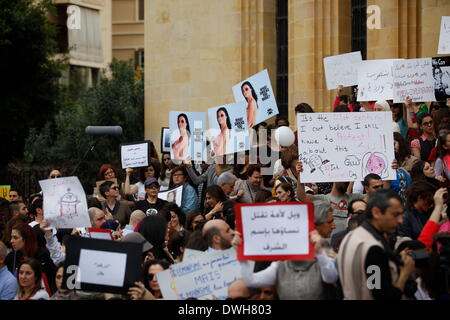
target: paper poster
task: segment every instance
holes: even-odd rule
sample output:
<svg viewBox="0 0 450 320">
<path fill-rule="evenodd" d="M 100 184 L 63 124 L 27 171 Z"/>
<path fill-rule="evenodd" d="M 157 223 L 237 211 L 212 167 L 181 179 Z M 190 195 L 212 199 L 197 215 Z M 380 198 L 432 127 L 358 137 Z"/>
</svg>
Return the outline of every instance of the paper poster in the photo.
<svg viewBox="0 0 450 320">
<path fill-rule="evenodd" d="M 142 143 L 125 144 L 121 144 L 120 148 L 121 157 L 122 169 L 125 169 L 129 167 L 132 168 L 144 167 L 148 166 L 149 142 L 140 142 Z"/>
<path fill-rule="evenodd" d="M 39 183 L 43 193 L 43 199 L 44 219 L 50 223 L 50 227 L 57 228 L 68 228 L 91 227 L 91 224 L 88 212 L 86 197 L 82 185 L 76 176 L 54 179 L 40 180 Z"/>
<path fill-rule="evenodd" d="M 249 144 L 247 120 L 245 116 L 246 102 L 237 102 L 230 104 L 224 105 L 208 109 L 209 134 L 213 152 L 215 156 L 221 156 L 227 154 L 231 154 L 244 151 L 249 150 Z"/>
<path fill-rule="evenodd" d="M 89 228 L 87 228 L 87 236 L 94 239 L 113 240 L 114 240 L 113 237 L 112 233 L 110 229 L 109 229 Z"/>
<path fill-rule="evenodd" d="M 438 54 L 449 54 L 450 52 L 450 16 L 442 16 L 441 20 L 440 37 L 439 36 Z"/>
<path fill-rule="evenodd" d="M 203 112 L 191 112 L 171 111 L 169 116 L 170 118 L 170 132 L 171 158 L 174 160 L 185 160 L 189 159 L 198 162 L 204 161 L 206 158 L 206 114 Z"/>
<path fill-rule="evenodd" d="M 233 94 L 236 102 L 244 101 L 245 102 L 248 127 L 251 128 L 259 123 L 277 115 L 279 113 L 277 105 L 267 69 L 266 69 L 241 82 L 232 87 Z"/>
<path fill-rule="evenodd" d="M 10 200 L 9 195 L 11 187 L 10 185 L 1 185 L 0 188 L 0 198 L 3 198 L 9 201 Z"/>
<path fill-rule="evenodd" d="M 445 101 L 450 98 L 450 56 L 443 57 L 438 57 L 432 58 L 433 69 L 434 85 L 435 95 L 436 101 Z"/>
<path fill-rule="evenodd" d="M 107 285 L 111 286 L 122 287 L 124 283 L 126 264 L 127 256 L 125 253 L 109 252 L 95 250 L 81 249 L 79 263 L 79 270 L 81 282 L 100 285 Z"/>
<path fill-rule="evenodd" d="M 183 253 L 183 262 L 191 261 L 195 261 L 202 256 L 206 252 L 187 248 L 186 247 Z"/>
<path fill-rule="evenodd" d="M 336 89 L 339 85 L 343 85 L 345 87 L 356 85 L 358 84 L 358 67 L 362 60 L 361 51 L 356 51 L 358 52 L 354 52 L 333 56 L 327 57 L 323 59 L 326 81 L 328 90 Z"/>
<path fill-rule="evenodd" d="M 432 58 L 422 58 L 418 59 L 399 60 L 394 61 L 393 73 L 394 77 L 394 103 L 403 103 L 408 95 L 414 102 L 435 101 L 434 83 L 432 62 Z"/>
<path fill-rule="evenodd" d="M 358 92 L 357 101 L 366 101 L 389 100 L 394 99 L 393 84 L 393 63 L 395 59 L 386 59 L 382 60 L 368 60 L 360 62 L 358 69 Z"/>
<path fill-rule="evenodd" d="M 171 149 L 170 136 L 170 128 L 164 127 L 162 128 L 161 129 L 161 152 L 164 153 L 170 153 Z"/>
<path fill-rule="evenodd" d="M 236 206 L 236 223 L 238 231 L 242 234 L 243 244 L 238 250 L 238 260 L 308 260 L 313 259 L 314 255 L 313 247 L 309 240 L 309 233 L 314 230 L 314 211 L 312 203 L 290 203 L 286 204 L 273 203 L 269 204 L 241 204 Z"/>
<path fill-rule="evenodd" d="M 383 180 L 396 180 L 396 172 L 391 167 L 394 156 L 394 148 L 392 122 L 392 112 L 356 112 L 354 113 L 313 113 L 297 115 L 298 137 L 298 148 L 300 157 L 303 163 L 303 171 L 300 177 L 301 183 L 313 182 L 362 181 L 367 174 L 371 173 L 378 174 Z"/>
<path fill-rule="evenodd" d="M 226 299 L 228 287 L 232 282 L 241 278 L 241 271 L 240 264 L 236 257 L 236 251 L 233 247 L 226 250 L 222 250 L 210 253 L 205 253 L 196 260 L 178 263 L 171 265 L 169 269 L 158 273 L 156 275 L 164 300 L 184 300 L 190 297 L 194 297 L 201 300 L 210 299 L 214 296 L 220 300 Z"/>
<path fill-rule="evenodd" d="M 182 196 L 183 190 L 183 185 L 179 186 L 179 187 L 164 191 L 160 191 L 158 194 L 158 198 L 170 202 L 175 203 L 179 206 L 181 207 Z"/>
</svg>

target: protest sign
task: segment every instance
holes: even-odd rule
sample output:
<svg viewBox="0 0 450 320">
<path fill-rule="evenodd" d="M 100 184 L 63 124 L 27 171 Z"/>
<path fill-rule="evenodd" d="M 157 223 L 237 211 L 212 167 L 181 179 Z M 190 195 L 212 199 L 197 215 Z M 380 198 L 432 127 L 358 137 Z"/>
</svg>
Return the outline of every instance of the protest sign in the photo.
<svg viewBox="0 0 450 320">
<path fill-rule="evenodd" d="M 214 295 L 217 299 L 222 300 L 226 299 L 228 286 L 233 282 L 241 278 L 241 269 L 239 261 L 236 258 L 236 251 L 233 247 L 226 250 L 222 250 L 208 253 L 204 253 L 196 259 L 171 265 L 169 269 L 156 274 L 157 279 L 164 299 L 173 300 L 184 300 L 190 297 L 194 297 L 198 299 L 210 299 Z"/>
<path fill-rule="evenodd" d="M 396 180 L 396 174 L 391 165 L 394 158 L 394 148 L 392 122 L 392 112 L 358 112 L 356 113 L 310 113 L 297 115 L 298 137 L 298 148 L 300 157 L 303 163 L 303 171 L 300 177 L 301 183 L 310 182 L 362 181 L 367 174 L 374 173 L 380 175 L 385 180 Z"/>
<path fill-rule="evenodd" d="M 449 54 L 450 52 L 450 16 L 442 16 L 441 20 L 440 37 L 439 36 L 438 54 Z"/>
<path fill-rule="evenodd" d="M 203 112 L 191 112 L 171 111 L 169 116 L 170 126 L 170 146 L 171 158 L 174 160 L 192 160 L 196 162 L 200 162 L 206 159 L 206 137 L 205 133 L 206 129 L 206 114 Z"/>
<path fill-rule="evenodd" d="M 192 261 L 196 261 L 206 252 L 187 248 L 186 247 L 183 253 L 183 262 Z"/>
<path fill-rule="evenodd" d="M 91 228 L 87 228 L 87 236 L 91 238 L 98 239 L 110 240 L 114 240 L 112 233 L 113 232 L 109 229 Z"/>
<path fill-rule="evenodd" d="M 267 69 L 266 69 L 241 82 L 232 87 L 233 94 L 236 102 L 244 101 L 246 106 L 246 111 L 248 127 L 251 128 L 259 123 L 277 115 L 279 113 L 277 105 Z"/>
<path fill-rule="evenodd" d="M 175 203 L 179 206 L 181 207 L 182 196 L 183 192 L 183 185 L 180 186 L 169 190 L 164 191 L 160 191 L 158 194 L 158 198 L 165 200 L 169 202 Z"/>
<path fill-rule="evenodd" d="M 435 95 L 436 101 L 445 101 L 450 98 L 450 56 L 443 57 L 436 57 L 432 58 L 433 69 L 434 85 Z"/>
<path fill-rule="evenodd" d="M 393 88 L 393 62 L 397 59 L 387 59 L 383 60 L 371 60 L 363 61 L 359 64 L 358 71 L 358 92 L 357 101 L 367 101 L 388 100 L 393 99 L 394 95 Z"/>
<path fill-rule="evenodd" d="M 3 198 L 9 201 L 10 200 L 9 195 L 11 187 L 10 185 L 1 185 L 0 188 L 0 198 Z"/>
<path fill-rule="evenodd" d="M 148 157 L 150 149 L 149 140 L 144 142 L 133 143 L 121 144 L 120 147 L 120 151 L 121 157 L 122 169 L 130 168 L 147 167 L 149 162 Z"/>
<path fill-rule="evenodd" d="M 171 150 L 170 145 L 171 147 L 170 138 L 170 128 L 164 127 L 162 128 L 161 129 L 161 152 L 164 153 L 170 153 Z"/>
<path fill-rule="evenodd" d="M 221 156 L 227 154 L 231 154 L 244 151 L 249 150 L 249 144 L 247 120 L 245 116 L 246 112 L 245 110 L 246 106 L 246 102 L 238 102 L 230 104 L 224 105 L 208 109 L 209 131 L 210 139 L 215 156 Z"/>
<path fill-rule="evenodd" d="M 361 51 L 356 51 L 358 52 L 354 52 L 333 56 L 327 57 L 323 59 L 325 73 L 327 86 L 328 90 L 336 89 L 339 85 L 343 85 L 345 87 L 356 85 L 358 84 L 358 67 L 362 60 Z"/>
<path fill-rule="evenodd" d="M 314 250 L 312 245 L 309 240 L 309 233 L 314 230 L 314 211 L 312 203 L 267 203 L 263 204 L 235 204 L 236 224 L 237 229 L 242 235 L 243 243 L 238 249 L 238 260 L 308 260 L 314 258 Z"/>
<path fill-rule="evenodd" d="M 432 62 L 432 58 L 421 58 L 419 59 L 398 60 L 393 62 L 394 88 L 394 103 L 403 103 L 406 97 L 410 97 L 414 102 L 435 101 L 434 83 Z"/>
<path fill-rule="evenodd" d="M 142 256 L 142 244 L 127 242 L 118 242 L 107 240 L 101 240 L 76 236 L 72 236 L 67 240 L 66 247 L 66 256 L 62 288 L 68 289 L 68 285 L 78 286 L 82 291 L 90 291 L 127 294 L 129 288 L 136 285 L 133 283 L 139 280 Z M 76 276 L 73 275 L 73 269 L 68 266 L 76 266 Z"/>
<path fill-rule="evenodd" d="M 55 179 L 40 180 L 39 183 L 43 193 L 43 208 L 45 220 L 50 223 L 50 227 L 57 228 L 66 228 L 89 227 L 91 226 L 87 205 L 86 196 L 82 186 L 77 177 L 72 176 Z"/>
</svg>

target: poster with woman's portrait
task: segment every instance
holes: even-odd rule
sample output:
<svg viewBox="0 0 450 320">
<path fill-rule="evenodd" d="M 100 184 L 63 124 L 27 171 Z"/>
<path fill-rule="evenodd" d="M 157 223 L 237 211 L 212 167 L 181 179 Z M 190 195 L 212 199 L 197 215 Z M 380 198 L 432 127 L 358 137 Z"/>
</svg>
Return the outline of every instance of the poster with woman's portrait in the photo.
<svg viewBox="0 0 450 320">
<path fill-rule="evenodd" d="M 214 156 L 219 156 L 249 150 L 248 128 L 245 114 L 246 104 L 245 102 L 235 102 L 237 103 L 228 104 L 208 109 L 209 133 L 210 140 Z"/>
<path fill-rule="evenodd" d="M 232 88 L 235 99 L 237 102 L 242 101 L 246 101 L 246 111 L 248 127 L 251 128 L 263 121 L 275 116 L 279 113 L 277 105 L 267 69 L 260 72 L 237 84 Z"/>
<path fill-rule="evenodd" d="M 170 151 L 172 160 L 181 161 L 190 159 L 196 162 L 200 162 L 206 160 L 206 137 L 205 133 L 206 129 L 206 114 L 203 112 L 170 111 Z"/>
<path fill-rule="evenodd" d="M 433 72 L 435 93 L 436 101 L 446 101 L 450 96 L 450 56 L 446 56 L 444 57 L 436 57 L 432 58 Z"/>
</svg>

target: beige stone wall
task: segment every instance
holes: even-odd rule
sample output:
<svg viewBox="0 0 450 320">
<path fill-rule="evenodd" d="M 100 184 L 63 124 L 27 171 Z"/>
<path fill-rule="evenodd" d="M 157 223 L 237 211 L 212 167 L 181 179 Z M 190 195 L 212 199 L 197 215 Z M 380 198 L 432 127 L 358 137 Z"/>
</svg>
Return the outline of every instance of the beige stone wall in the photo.
<svg viewBox="0 0 450 320">
<path fill-rule="evenodd" d="M 334 55 L 350 52 L 351 46 L 351 12 L 350 1 L 328 0 L 289 0 L 288 4 L 289 36 L 288 48 L 289 54 L 289 117 L 294 126 L 295 116 L 294 108 L 298 103 L 305 102 L 309 104 L 318 112 L 331 112 L 335 92 L 327 90 L 323 68 L 323 58 Z"/>
<path fill-rule="evenodd" d="M 263 69 L 268 69 L 273 81 L 275 77 L 275 0 L 171 0 L 151 0 L 145 3 L 149 5 L 145 12 L 145 137 L 153 141 L 159 150 L 160 140 L 160 128 L 168 125 L 170 110 L 200 111 L 207 112 L 207 108 L 234 102 L 231 87 L 246 77 Z"/>
<path fill-rule="evenodd" d="M 137 6 L 136 0 L 112 0 L 112 5 L 113 9 L 112 14 L 112 20 L 115 21 L 133 21 L 137 20 L 137 11 L 136 4 Z"/>
<path fill-rule="evenodd" d="M 450 1 L 446 0 L 436 0 L 432 1 L 428 0 L 422 0 L 420 10 L 422 27 L 419 34 L 421 44 L 419 52 L 421 57 L 438 56 L 437 53 L 440 29 L 441 21 L 440 16 L 450 16 Z"/>
</svg>

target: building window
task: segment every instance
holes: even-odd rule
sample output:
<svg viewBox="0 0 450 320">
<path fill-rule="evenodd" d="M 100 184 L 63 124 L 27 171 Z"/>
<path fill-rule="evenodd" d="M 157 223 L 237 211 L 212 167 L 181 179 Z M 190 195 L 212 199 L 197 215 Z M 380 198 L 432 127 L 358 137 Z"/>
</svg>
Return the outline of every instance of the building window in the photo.
<svg viewBox="0 0 450 320">
<path fill-rule="evenodd" d="M 138 12 L 138 20 L 144 20 L 144 0 L 137 0 Z"/>
<path fill-rule="evenodd" d="M 277 44 L 277 60 L 276 85 L 277 89 L 276 93 L 277 97 L 277 103 L 280 115 L 288 116 L 288 0 L 277 0 L 276 22 Z"/>
<path fill-rule="evenodd" d="M 352 24 L 352 34 L 351 38 L 352 46 L 351 51 L 361 51 L 363 61 L 366 60 L 367 52 L 367 0 L 352 0 L 351 14 Z"/>
<path fill-rule="evenodd" d="M 144 50 L 142 49 L 140 49 L 135 52 L 135 66 L 139 66 L 142 69 L 144 69 Z"/>
</svg>

